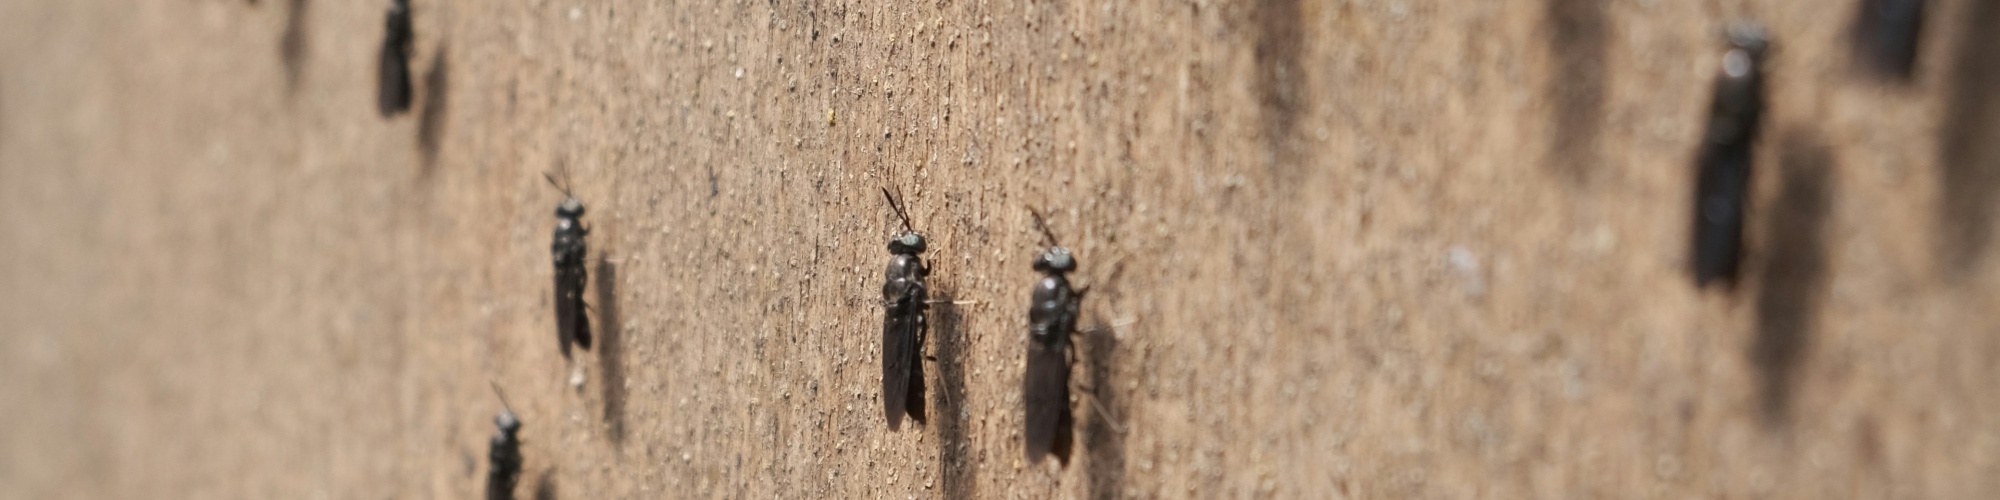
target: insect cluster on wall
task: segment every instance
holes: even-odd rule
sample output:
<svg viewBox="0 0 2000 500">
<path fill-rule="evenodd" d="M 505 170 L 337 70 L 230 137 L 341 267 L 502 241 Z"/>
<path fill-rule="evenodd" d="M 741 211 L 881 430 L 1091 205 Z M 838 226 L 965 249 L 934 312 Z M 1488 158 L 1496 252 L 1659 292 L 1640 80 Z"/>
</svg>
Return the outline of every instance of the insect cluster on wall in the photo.
<svg viewBox="0 0 2000 500">
<path fill-rule="evenodd" d="M 1736 286 L 1746 251 L 1745 230 L 1752 205 L 1758 142 L 1770 109 L 1765 83 L 1772 36 L 1759 25 L 1740 21 L 1726 28 L 1727 44 L 1712 82 L 1701 135 L 1694 147 L 1692 192 L 1687 240 L 1687 270 L 1697 288 Z M 1072 423 L 1071 372 L 1077 353 L 1073 343 L 1088 287 L 1074 288 L 1068 278 L 1080 265 L 1069 247 L 1062 245 L 1039 211 L 1028 210 L 1045 243 L 1030 265 L 1035 275 L 1024 320 L 1027 332 L 1020 384 L 1022 450 L 1028 463 L 1040 463 L 1061 447 Z M 900 431 L 905 416 L 923 426 L 923 355 L 930 325 L 930 268 L 922 257 L 929 247 L 905 206 L 887 187 L 879 190 L 901 225 L 887 240 L 888 259 L 880 286 L 882 314 L 880 395 L 887 428 Z M 568 179 L 544 173 L 544 178 L 564 196 L 556 205 L 550 243 L 553 310 L 558 353 L 570 360 L 573 349 L 592 349 L 591 307 L 585 300 L 590 255 L 584 205 Z M 1870 72 L 1906 81 L 1916 69 L 1925 0 L 1861 0 L 1854 27 L 1854 59 Z M 409 0 L 392 0 L 386 13 L 376 75 L 376 109 L 384 118 L 407 111 L 414 96 L 409 66 L 414 38 Z M 498 431 L 491 437 L 486 492 L 489 499 L 511 498 L 523 466 L 521 420 L 501 394 L 503 410 L 493 419 Z M 606 326 L 605 350 L 615 352 L 617 326 Z M 939 244 L 950 246 L 949 234 Z"/>
</svg>

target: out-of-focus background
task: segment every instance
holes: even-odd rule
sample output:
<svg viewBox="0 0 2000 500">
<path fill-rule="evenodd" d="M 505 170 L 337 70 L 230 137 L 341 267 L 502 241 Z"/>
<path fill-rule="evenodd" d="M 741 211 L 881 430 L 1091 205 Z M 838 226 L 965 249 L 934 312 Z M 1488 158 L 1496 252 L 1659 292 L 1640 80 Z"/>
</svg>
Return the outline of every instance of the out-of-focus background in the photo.
<svg viewBox="0 0 2000 500">
<path fill-rule="evenodd" d="M 681 497 L 1994 498 L 2000 484 L 2000 250 L 1993 233 L 2000 160 L 2000 1 L 1932 0 L 1910 78 L 1872 76 L 1852 56 L 1858 2 L 1580 0 L 719 2 L 414 0 L 416 105 L 391 119 L 376 113 L 375 81 L 386 0 L 0 1 L 0 476 L 0 498 L 467 498 L 480 493 L 499 384 L 526 423 L 523 498 Z M 1730 19 L 1756 18 L 1772 33 L 1769 110 L 1758 149 L 1743 280 L 1735 289 L 1695 289 L 1685 270 L 1694 158 Z M 1031 258 L 1042 244 L 1026 208 L 1040 208 L 1083 265 L 1073 280 L 1089 287 L 1076 359 L 1074 444 L 1066 462 L 1022 463 L 1020 388 Z M 968 303 L 934 309 L 924 365 L 928 420 L 892 433 L 881 418 L 879 289 L 895 219 L 877 188 L 898 191 L 929 241 L 933 296 Z M 567 172 L 588 208 L 597 345 L 566 362 L 556 348 L 549 244 L 557 193 L 542 174 Z"/>
</svg>

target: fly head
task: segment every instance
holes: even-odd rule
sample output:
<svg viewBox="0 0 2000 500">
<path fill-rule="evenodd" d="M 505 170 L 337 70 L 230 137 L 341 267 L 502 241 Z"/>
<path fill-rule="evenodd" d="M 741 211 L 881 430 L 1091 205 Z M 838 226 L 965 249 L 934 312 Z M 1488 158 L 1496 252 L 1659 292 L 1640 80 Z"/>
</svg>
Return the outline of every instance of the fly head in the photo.
<svg viewBox="0 0 2000 500">
<path fill-rule="evenodd" d="M 559 181 L 551 174 L 544 171 L 544 176 L 548 183 L 566 196 L 559 204 L 555 212 L 557 217 L 571 219 L 580 218 L 586 211 L 580 199 L 575 196 L 572 189 L 566 169 L 563 181 Z"/>
<path fill-rule="evenodd" d="M 1725 55 L 1724 70 L 1731 76 L 1747 76 L 1763 59 L 1770 45 L 1769 37 L 1764 27 L 1754 22 L 1746 21 L 1738 21 L 1727 27 L 1724 33 L 1732 49 Z"/>
<path fill-rule="evenodd" d="M 495 416 L 496 427 L 502 432 L 510 436 L 516 434 L 521 427 L 522 423 L 516 414 L 509 410 L 504 410 Z"/>
<path fill-rule="evenodd" d="M 504 434 L 511 437 L 520 429 L 522 423 L 514 411 L 496 382 L 488 381 L 491 387 L 503 405 L 503 409 L 495 418 L 495 424 Z"/>
<path fill-rule="evenodd" d="M 564 199 L 558 206 L 555 211 L 555 215 L 559 218 L 566 219 L 576 219 L 582 217 L 585 212 L 585 208 L 579 199 L 572 196 Z"/>
<path fill-rule="evenodd" d="M 1034 261 L 1033 269 L 1046 273 L 1059 274 L 1067 273 L 1076 270 L 1076 262 L 1068 248 L 1057 246 L 1046 248 Z"/>
<path fill-rule="evenodd" d="M 386 16 L 387 38 L 393 43 L 406 44 L 413 36 L 413 31 L 409 5 L 407 0 L 392 0 Z"/>
<path fill-rule="evenodd" d="M 926 247 L 925 239 L 918 233 L 914 231 L 907 231 L 892 238 L 888 243 L 887 247 L 892 254 L 907 255 L 919 254 L 925 251 Z"/>
<path fill-rule="evenodd" d="M 1043 217 L 1034 208 L 1028 208 L 1035 224 L 1046 240 L 1048 247 L 1034 259 L 1032 265 L 1035 270 L 1049 274 L 1062 274 L 1076 270 L 1076 263 L 1069 249 L 1061 245 L 1059 241 L 1048 227 Z"/>
<path fill-rule="evenodd" d="M 903 224 L 903 232 L 893 237 L 888 243 L 888 249 L 892 254 L 911 255 L 922 253 L 926 247 L 924 238 L 915 230 L 906 212 L 884 186 L 881 190 L 886 200 L 901 220 Z"/>
</svg>

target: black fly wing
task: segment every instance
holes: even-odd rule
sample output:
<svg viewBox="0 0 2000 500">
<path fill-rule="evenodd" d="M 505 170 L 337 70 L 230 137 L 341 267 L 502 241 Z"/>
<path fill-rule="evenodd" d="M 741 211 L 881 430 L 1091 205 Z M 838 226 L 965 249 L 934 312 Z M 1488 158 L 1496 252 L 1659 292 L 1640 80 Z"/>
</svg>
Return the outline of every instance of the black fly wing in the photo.
<svg viewBox="0 0 2000 500">
<path fill-rule="evenodd" d="M 917 347 L 912 355 L 915 359 L 911 362 L 911 366 L 908 385 L 908 394 L 905 400 L 905 413 L 915 425 L 921 427 L 926 421 L 926 387 L 924 367 L 922 361 L 921 347 L 925 342 L 921 326 L 917 338 L 913 343 Z"/>
<path fill-rule="evenodd" d="M 489 468 L 486 483 L 486 500 L 511 500 L 515 498 L 513 493 L 519 479 L 523 460 L 520 450 L 520 443 L 517 438 L 502 431 L 492 437 L 489 446 Z"/>
<path fill-rule="evenodd" d="M 882 352 L 883 358 L 883 394 L 885 405 L 885 415 L 892 430 L 898 429 L 903 416 L 907 413 L 911 387 L 910 380 L 917 357 L 917 339 L 923 326 L 922 307 L 923 288 L 921 284 L 906 280 L 892 280 L 885 284 L 885 311 Z"/>
<path fill-rule="evenodd" d="M 592 328 L 586 311 L 587 307 L 584 298 L 584 290 L 588 281 L 587 269 L 578 264 L 574 272 L 575 283 L 573 287 L 574 291 L 571 295 L 575 304 L 572 308 L 576 310 L 574 319 L 575 325 L 570 339 L 578 347 L 585 350 L 592 349 Z"/>
<path fill-rule="evenodd" d="M 407 110 L 413 100 L 413 90 L 408 63 L 410 42 L 413 38 L 413 31 L 407 4 L 399 0 L 387 15 L 385 33 L 379 59 L 378 108 L 382 116 L 389 117 Z"/>
<path fill-rule="evenodd" d="M 1712 147 L 1702 159 L 1697 181 L 1696 210 L 1692 232 L 1692 266 L 1697 286 L 1704 286 L 1711 282 L 1734 283 L 1739 269 L 1749 174 L 1750 160 L 1747 148 Z"/>
<path fill-rule="evenodd" d="M 582 294 L 586 278 L 581 268 L 558 267 L 555 277 L 555 295 L 556 317 L 561 354 L 566 358 L 570 356 L 572 344 L 589 349 L 590 327 L 583 303 Z"/>
<path fill-rule="evenodd" d="M 378 94 L 378 106 L 381 116 L 388 117 L 406 111 L 411 104 L 413 91 L 409 73 L 407 55 L 395 46 L 384 45 L 380 60 L 380 78 Z"/>
<path fill-rule="evenodd" d="M 1055 446 L 1065 414 L 1069 412 L 1068 376 L 1070 367 L 1065 353 L 1067 342 L 1059 341 L 1051 345 L 1030 341 L 1028 347 L 1023 392 L 1026 409 L 1024 434 L 1026 446 L 1026 458 L 1032 463 L 1039 463 Z"/>
<path fill-rule="evenodd" d="M 565 270 L 559 268 L 555 274 L 554 286 L 557 329 L 560 351 L 564 358 L 569 358 L 571 354 L 571 348 L 574 337 L 574 318 L 580 313 L 577 302 L 571 299 L 571 291 L 566 288 L 572 282 Z"/>
</svg>

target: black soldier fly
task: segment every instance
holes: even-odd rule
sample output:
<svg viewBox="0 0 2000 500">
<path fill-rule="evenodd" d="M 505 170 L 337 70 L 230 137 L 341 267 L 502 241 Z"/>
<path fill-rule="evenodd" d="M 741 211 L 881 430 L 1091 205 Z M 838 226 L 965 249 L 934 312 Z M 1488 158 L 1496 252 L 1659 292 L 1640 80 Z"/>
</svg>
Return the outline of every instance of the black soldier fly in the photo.
<svg viewBox="0 0 2000 500">
<path fill-rule="evenodd" d="M 1075 332 L 1083 291 L 1073 290 L 1066 276 L 1078 267 L 1070 251 L 1060 245 L 1039 214 L 1031 209 L 1030 213 L 1050 245 L 1033 262 L 1033 269 L 1043 274 L 1032 289 L 1029 312 L 1029 338 L 1023 387 L 1025 407 L 1024 431 L 1026 458 L 1032 463 L 1039 463 L 1056 445 L 1063 429 L 1071 419 L 1069 403 L 1070 336 Z"/>
<path fill-rule="evenodd" d="M 386 15 L 385 32 L 379 59 L 378 110 L 383 117 L 389 117 L 407 110 L 413 98 L 413 91 L 409 68 L 409 57 L 414 36 L 408 0 L 392 0 Z"/>
<path fill-rule="evenodd" d="M 498 431 L 490 439 L 489 460 L 489 468 L 486 485 L 486 499 L 491 500 L 511 500 L 522 469 L 524 460 L 521 453 L 518 435 L 522 422 L 512 409 L 497 384 L 493 384 L 493 389 L 503 402 L 503 409 L 494 419 Z"/>
<path fill-rule="evenodd" d="M 1918 51 L 1923 21 L 1925 0 L 1861 0 L 1854 30 L 1855 55 L 1867 69 L 1891 79 L 1909 79 Z"/>
<path fill-rule="evenodd" d="M 1752 24 L 1740 23 L 1730 27 L 1728 35 L 1731 48 L 1723 55 L 1721 71 L 1714 84 L 1711 108 L 1697 159 L 1697 176 L 1691 232 L 1691 269 L 1698 287 L 1717 281 L 1734 285 L 1737 275 L 1752 168 L 1753 144 L 1757 138 L 1764 102 L 1761 66 L 1768 41 L 1762 28 Z"/>
<path fill-rule="evenodd" d="M 554 285 L 557 330 L 561 352 L 566 359 L 570 356 L 572 345 L 589 350 L 591 343 L 591 329 L 584 299 L 585 288 L 588 278 L 586 265 L 587 253 L 586 237 L 590 231 L 579 219 L 586 213 L 583 204 L 572 192 L 568 183 L 558 183 L 554 176 L 544 173 L 545 178 L 566 196 L 555 209 L 556 221 L 551 248 L 555 272 Z"/>
<path fill-rule="evenodd" d="M 884 187 L 884 197 L 903 222 L 903 231 L 890 239 L 887 246 L 892 255 L 886 269 L 886 280 L 882 289 L 885 312 L 883 330 L 883 393 L 886 416 L 891 430 L 898 429 L 905 413 L 921 418 L 910 403 L 914 400 L 920 405 L 921 394 L 916 394 L 911 375 L 919 373 L 920 347 L 924 341 L 928 303 L 925 279 L 929 272 L 919 256 L 926 248 L 924 237 L 914 230 L 906 213 Z"/>
</svg>

